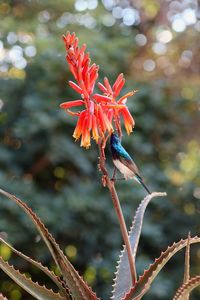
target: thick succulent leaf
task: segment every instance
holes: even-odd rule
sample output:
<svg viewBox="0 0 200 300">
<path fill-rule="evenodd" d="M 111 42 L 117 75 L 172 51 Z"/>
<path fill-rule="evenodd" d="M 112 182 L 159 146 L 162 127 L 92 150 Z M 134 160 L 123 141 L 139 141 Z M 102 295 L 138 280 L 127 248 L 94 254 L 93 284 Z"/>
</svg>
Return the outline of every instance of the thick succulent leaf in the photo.
<svg viewBox="0 0 200 300">
<path fill-rule="evenodd" d="M 190 277 L 190 239 L 191 237 L 189 232 L 188 236 L 186 249 L 185 254 L 185 262 L 184 275 L 183 284 L 189 281 Z M 186 294 L 183 300 L 189 300 L 189 296 L 191 296 L 188 294 L 190 293 Z"/>
<path fill-rule="evenodd" d="M 125 246 L 121 253 L 117 266 L 116 276 L 114 280 L 113 290 L 112 295 L 112 299 L 115 300 L 120 300 L 130 289 L 132 285 L 132 283 L 129 265 L 127 253 Z M 147 206 L 151 200 L 155 197 L 167 196 L 166 195 L 166 193 L 159 193 L 155 192 L 151 194 L 146 196 L 143 200 L 138 207 L 131 227 L 129 233 L 129 237 L 131 245 L 133 257 L 134 264 L 135 266 L 135 260 L 139 241 L 141 233 L 144 215 Z"/>
<path fill-rule="evenodd" d="M 0 268 L 21 287 L 34 297 L 39 300 L 66 300 L 66 297 L 64 297 L 57 293 L 55 293 L 51 290 L 48 290 L 45 286 L 41 286 L 37 283 L 34 282 L 21 273 L 12 266 L 7 263 L 9 262 L 4 261 L 2 257 L 0 257 Z"/>
<path fill-rule="evenodd" d="M 183 283 L 187 282 L 189 280 L 190 276 L 190 240 L 191 238 L 190 233 L 189 233 L 187 241 L 186 249 L 185 254 L 185 262 L 184 277 Z"/>
<path fill-rule="evenodd" d="M 193 289 L 199 286 L 200 286 L 200 276 L 197 276 L 193 277 L 187 281 L 188 282 L 182 284 L 182 285 L 177 291 L 173 299 L 174 300 L 184 300 L 187 295 L 190 294 Z"/>
<path fill-rule="evenodd" d="M 131 288 L 131 289 L 125 296 L 122 300 L 140 300 L 144 294 L 146 294 L 150 287 L 153 281 L 158 274 L 168 261 L 179 251 L 183 248 L 187 246 L 188 239 L 183 239 L 185 240 L 180 240 L 180 241 L 167 248 L 167 250 L 161 253 L 160 257 L 155 260 L 153 264 L 150 265 L 149 269 L 145 270 L 142 276 L 140 276 L 138 281 L 136 283 L 135 287 Z M 200 237 L 197 237 L 197 236 L 190 239 L 190 244 L 196 243 L 200 243 Z"/>
<path fill-rule="evenodd" d="M 0 300 L 8 300 L 5 296 L 4 297 L 2 293 L 0 293 Z"/>
<path fill-rule="evenodd" d="M 38 268 L 46 274 L 58 287 L 61 295 L 66 295 L 68 291 L 63 287 L 62 282 L 58 276 L 57 276 L 46 267 L 41 264 L 41 263 L 34 260 L 17 250 L 8 243 L 0 236 L 0 242 L 4 243 L 7 246 L 16 254 L 22 258 Z"/>
<path fill-rule="evenodd" d="M 4 195 L 19 205 L 26 213 L 31 219 L 40 233 L 43 239 L 51 253 L 54 260 L 61 272 L 64 280 L 66 283 L 74 300 L 96 300 L 98 299 L 95 293 L 91 290 L 71 264 L 58 245 L 52 236 L 41 221 L 31 209 L 22 201 L 13 195 L 0 189 L 0 193 Z"/>
</svg>

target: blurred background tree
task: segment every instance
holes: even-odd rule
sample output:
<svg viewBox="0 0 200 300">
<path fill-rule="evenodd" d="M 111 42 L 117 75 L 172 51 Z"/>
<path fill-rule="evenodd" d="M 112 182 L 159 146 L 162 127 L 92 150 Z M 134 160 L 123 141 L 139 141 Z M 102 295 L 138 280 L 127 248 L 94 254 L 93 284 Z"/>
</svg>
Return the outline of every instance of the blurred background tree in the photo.
<svg viewBox="0 0 200 300">
<path fill-rule="evenodd" d="M 94 142 L 90 150 L 80 149 L 79 143 L 75 144 L 72 136 L 75 120 L 59 109 L 59 104 L 66 100 L 76 99 L 77 95 L 69 88 L 67 81 L 72 78 L 65 61 L 65 50 L 60 36 L 67 31 L 75 31 L 81 43 L 86 42 L 93 61 L 100 65 L 100 81 L 106 75 L 113 83 L 118 73 L 123 72 L 126 78 L 125 92 L 134 89 L 140 90 L 128 103 L 136 122 L 134 133 L 129 137 L 124 134 L 123 143 L 134 156 L 150 190 L 167 191 L 169 197 L 152 202 L 146 213 L 138 260 L 139 274 L 165 248 L 182 237 L 186 237 L 190 230 L 192 235 L 199 234 L 200 226 L 199 214 L 200 210 L 200 150 L 199 102 L 200 82 L 200 10 L 197 0 L 164 1 L 154 0 L 75 0 L 41 0 L 0 0 L 0 154 L 0 180 L 1 186 L 25 200 L 41 218 L 52 233 L 74 265 L 98 294 L 105 299 L 109 298 L 115 263 L 121 248 L 121 238 L 116 218 L 109 195 L 101 186 L 101 179 L 97 167 L 97 148 Z M 18 249 L 55 269 L 45 247 L 29 221 L 17 206 L 1 198 L 0 213 L 0 231 L 5 231 L 9 239 Z M 144 299 L 165 300 L 170 299 L 182 280 L 184 254 L 177 256 L 164 270 L 152 287 L 150 293 Z M 130 182 L 118 183 L 120 197 L 128 226 L 139 202 L 144 195 L 143 189 Z M 12 300 L 33 299 L 1 272 L 0 290 Z M 39 281 L 51 285 L 36 270 L 19 260 L 4 246 L 0 246 L 0 254 L 12 260 L 13 264 L 34 278 L 40 276 Z M 193 245 L 192 260 L 192 274 L 200 273 L 200 250 Z M 196 290 L 190 299 L 199 299 L 200 291 Z"/>
</svg>

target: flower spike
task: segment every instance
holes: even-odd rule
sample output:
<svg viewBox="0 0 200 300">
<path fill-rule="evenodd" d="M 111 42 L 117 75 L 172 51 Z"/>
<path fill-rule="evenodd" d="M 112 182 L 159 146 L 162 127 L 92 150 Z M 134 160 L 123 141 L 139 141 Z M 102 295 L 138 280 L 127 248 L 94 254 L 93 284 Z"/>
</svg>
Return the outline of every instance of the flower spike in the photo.
<svg viewBox="0 0 200 300">
<path fill-rule="evenodd" d="M 69 65 L 69 69 L 74 77 L 75 81 L 69 81 L 69 86 L 81 96 L 81 99 L 72 101 L 64 102 L 60 104 L 61 108 L 66 110 L 69 115 L 78 117 L 78 121 L 72 137 L 74 137 L 76 141 L 81 138 L 81 146 L 89 149 L 91 142 L 91 136 L 98 144 L 100 137 L 106 141 L 109 134 L 114 131 L 114 127 L 121 135 L 121 129 L 120 116 L 124 121 L 125 128 L 128 134 L 132 132 L 134 125 L 134 121 L 126 105 L 127 98 L 135 93 L 135 91 L 127 93 L 118 100 L 117 99 L 125 83 L 124 74 L 120 73 L 112 86 L 106 76 L 103 83 L 98 83 L 98 86 L 102 93 L 100 94 L 93 94 L 94 89 L 98 75 L 99 66 L 94 63 L 91 64 L 90 55 L 88 51 L 86 54 L 86 43 L 79 47 L 78 43 L 78 39 L 74 33 L 66 32 L 68 33 L 62 37 L 66 48 L 66 60 Z M 74 112 L 70 110 L 73 107 L 79 107 L 83 106 L 83 111 Z"/>
</svg>

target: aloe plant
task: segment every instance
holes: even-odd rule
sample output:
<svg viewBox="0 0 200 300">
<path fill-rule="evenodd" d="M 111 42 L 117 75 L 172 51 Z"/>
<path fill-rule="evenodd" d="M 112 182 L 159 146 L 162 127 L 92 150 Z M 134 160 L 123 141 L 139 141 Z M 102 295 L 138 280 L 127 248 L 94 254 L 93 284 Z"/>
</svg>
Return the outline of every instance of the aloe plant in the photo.
<svg viewBox="0 0 200 300">
<path fill-rule="evenodd" d="M 79 48 L 78 44 L 78 40 L 74 34 L 67 33 L 64 39 L 67 52 L 67 59 L 71 71 L 77 83 L 70 81 L 69 85 L 81 95 L 82 100 L 69 101 L 61 104 L 61 108 L 65 109 L 67 113 L 78 118 L 78 122 L 73 135 L 78 140 L 81 136 L 81 146 L 89 148 L 91 135 L 98 145 L 99 151 L 99 169 L 102 174 L 102 182 L 103 186 L 108 188 L 118 219 L 124 244 L 117 263 L 111 299 L 114 300 L 140 300 L 147 294 L 152 284 L 156 277 L 168 261 L 178 252 L 182 249 L 186 247 L 185 262 L 185 268 L 182 285 L 178 288 L 174 296 L 173 300 L 188 300 L 191 292 L 195 288 L 200 285 L 200 275 L 190 277 L 190 244 L 200 243 L 200 237 L 196 236 L 192 238 L 189 234 L 187 238 L 174 243 L 161 253 L 159 257 L 138 277 L 136 266 L 136 259 L 138 246 L 141 234 L 144 217 L 147 207 L 151 200 L 157 197 L 165 197 L 167 193 L 155 192 L 151 193 L 142 200 L 137 209 L 129 232 L 127 229 L 116 188 L 115 171 L 113 176 L 111 177 L 107 169 L 105 152 L 104 152 L 108 139 L 115 129 L 121 139 L 122 131 L 120 117 L 123 118 L 126 131 L 130 134 L 134 126 L 134 121 L 126 105 L 127 97 L 131 96 L 137 91 L 133 91 L 123 96 L 118 101 L 117 98 L 125 82 L 123 74 L 118 76 L 112 87 L 106 77 L 103 84 L 97 83 L 103 94 L 93 94 L 93 90 L 98 76 L 98 66 L 95 64 L 90 65 L 89 53 L 85 53 L 86 45 Z M 56 275 L 45 266 L 20 252 L 7 242 L 1 234 L 0 241 L 8 247 L 18 256 L 38 268 L 55 283 L 55 289 L 51 290 L 46 287 L 41 285 L 27 277 L 19 270 L 15 269 L 11 264 L 0 257 L 0 268 L 20 286 L 36 299 L 41 300 L 98 300 L 96 293 L 92 290 L 79 274 L 64 254 L 57 243 L 43 223 L 39 218 L 26 203 L 8 192 L 0 188 L 0 194 L 6 197 L 17 204 L 29 217 L 34 224 L 50 252 L 54 261 L 60 272 L 60 276 Z M 68 109 L 75 106 L 86 106 L 82 112 L 74 112 Z M 1 293 L 0 300 L 7 299 Z"/>
<path fill-rule="evenodd" d="M 33 222 L 47 246 L 56 264 L 60 270 L 60 276 L 57 276 L 46 267 L 17 250 L 0 236 L 0 241 L 9 247 L 13 252 L 38 268 L 48 276 L 54 282 L 57 287 L 57 292 L 48 289 L 44 286 L 41 286 L 28 278 L 0 257 L 0 268 L 18 284 L 35 298 L 45 300 L 77 299 L 95 300 L 99 299 L 92 290 L 73 267 L 43 223 L 23 201 L 7 192 L 0 189 L 0 193 L 13 201 L 23 209 Z M 189 254 L 188 246 L 192 244 L 200 242 L 200 237 L 196 236 L 181 240 L 166 249 L 161 254 L 137 280 L 134 286 L 132 286 L 131 278 L 128 261 L 126 248 L 124 247 L 121 253 L 120 258 L 117 264 L 117 271 L 115 276 L 112 294 L 112 299 L 117 300 L 135 300 L 141 299 L 148 291 L 152 283 L 164 266 L 173 256 L 185 246 Z M 129 237 L 131 245 L 134 264 L 137 252 L 138 245 L 142 227 L 145 210 L 149 202 L 155 197 L 165 196 L 165 193 L 153 193 L 144 198 L 137 210 L 129 233 Z M 187 275 L 183 284 L 177 291 L 174 297 L 174 300 L 182 299 L 196 287 L 200 285 L 200 276 L 191 278 Z M 4 296 L 0 295 L 1 299 L 6 299 Z"/>
</svg>

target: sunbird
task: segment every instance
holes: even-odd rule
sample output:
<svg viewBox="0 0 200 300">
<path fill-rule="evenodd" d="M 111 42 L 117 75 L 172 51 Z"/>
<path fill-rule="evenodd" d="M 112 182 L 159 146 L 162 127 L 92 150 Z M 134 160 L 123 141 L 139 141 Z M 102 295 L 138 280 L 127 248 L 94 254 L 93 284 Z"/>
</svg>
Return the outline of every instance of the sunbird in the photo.
<svg viewBox="0 0 200 300">
<path fill-rule="evenodd" d="M 120 139 L 117 134 L 112 133 L 110 140 L 110 145 L 113 162 L 115 166 L 123 175 L 125 180 L 129 179 L 133 179 L 142 185 L 146 191 L 150 194 L 152 193 L 150 191 L 144 183 L 143 179 L 139 173 L 138 169 L 132 158 L 124 148 L 121 143 Z"/>
</svg>

